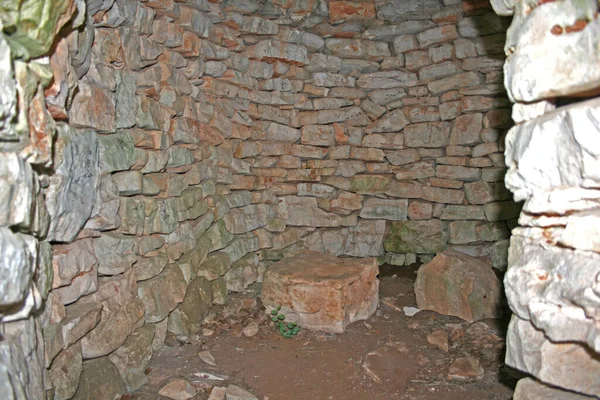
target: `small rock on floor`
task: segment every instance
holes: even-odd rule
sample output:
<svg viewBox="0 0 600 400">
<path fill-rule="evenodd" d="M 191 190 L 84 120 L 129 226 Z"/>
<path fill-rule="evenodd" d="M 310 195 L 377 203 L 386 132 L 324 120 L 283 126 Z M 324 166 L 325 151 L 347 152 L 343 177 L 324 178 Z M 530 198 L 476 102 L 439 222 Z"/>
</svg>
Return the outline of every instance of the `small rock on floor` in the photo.
<svg viewBox="0 0 600 400">
<path fill-rule="evenodd" d="M 199 358 L 203 361 L 210 365 L 215 366 L 217 365 L 214 358 L 210 352 L 208 351 L 202 351 L 198 353 Z"/>
<path fill-rule="evenodd" d="M 194 388 L 187 381 L 183 379 L 177 379 L 170 382 L 166 385 L 159 391 L 159 395 L 175 400 L 187 400 L 195 396 L 196 392 Z"/>
<path fill-rule="evenodd" d="M 259 327 L 257 323 L 255 322 L 251 322 L 242 330 L 243 334 L 248 337 L 252 337 L 256 335 L 258 333 Z"/>
<path fill-rule="evenodd" d="M 253 394 L 237 386 L 233 385 L 228 385 L 226 392 L 226 400 L 259 400 Z"/>
<path fill-rule="evenodd" d="M 449 350 L 448 334 L 444 330 L 440 329 L 433 332 L 427 336 L 428 343 L 442 351 L 447 353 Z"/>
<path fill-rule="evenodd" d="M 454 362 L 450 365 L 448 375 L 448 380 L 457 380 L 461 381 L 472 380 L 479 380 L 483 377 L 484 369 L 480 365 L 478 360 L 470 357 L 461 357 L 454 360 Z"/>
<path fill-rule="evenodd" d="M 208 400 L 221 400 L 225 399 L 226 393 L 227 388 L 223 387 L 213 387 L 209 397 Z"/>
<path fill-rule="evenodd" d="M 417 314 L 417 313 L 421 311 L 419 308 L 413 307 L 403 307 L 403 311 L 406 316 L 413 316 Z"/>
</svg>

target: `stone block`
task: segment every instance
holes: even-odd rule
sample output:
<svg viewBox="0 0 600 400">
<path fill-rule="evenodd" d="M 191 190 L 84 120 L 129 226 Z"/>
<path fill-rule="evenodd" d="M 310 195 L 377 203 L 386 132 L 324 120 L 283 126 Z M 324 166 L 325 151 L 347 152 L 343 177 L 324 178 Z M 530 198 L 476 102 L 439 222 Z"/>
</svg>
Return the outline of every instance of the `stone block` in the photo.
<svg viewBox="0 0 600 400">
<path fill-rule="evenodd" d="M 203 277 L 197 277 L 188 284 L 183 301 L 169 314 L 168 331 L 178 335 L 184 335 L 189 336 L 200 332 L 200 327 L 205 315 L 213 304 L 213 300 L 212 283 Z"/>
<path fill-rule="evenodd" d="M 533 375 L 541 381 L 547 384 L 591 396 L 599 397 L 600 393 L 600 383 L 596 378 L 600 372 L 600 362 L 595 354 L 586 346 L 575 342 L 559 343 L 553 342 L 547 338 L 542 330 L 538 330 L 531 322 L 512 315 L 507 334 L 507 345 L 506 364 Z"/>
<path fill-rule="evenodd" d="M 50 216 L 50 225 L 47 239 L 51 241 L 70 242 L 75 238 L 90 216 L 96 199 L 96 191 L 100 183 L 99 153 L 101 161 L 106 153 L 102 145 L 93 131 L 77 132 L 69 128 L 59 129 L 59 133 L 56 148 L 56 156 L 54 161 L 57 168 L 56 172 L 50 179 L 50 185 L 46 193 L 48 212 Z"/>
<path fill-rule="evenodd" d="M 11 306 L 20 303 L 26 297 L 29 292 L 35 264 L 35 252 L 37 241 L 33 237 L 18 233 L 14 233 L 8 228 L 0 227 L 0 256 L 3 261 L 0 265 L 0 305 L 7 306 Z"/>
<path fill-rule="evenodd" d="M 524 378 L 518 382 L 514 393 L 513 400 L 590 400 L 594 399 L 591 397 L 567 391 L 561 390 L 557 388 L 545 385 L 531 378 Z"/>
<path fill-rule="evenodd" d="M 402 200 L 391 200 L 372 198 L 370 198 L 365 201 L 362 209 L 360 213 L 360 217 L 366 219 L 379 219 L 399 221 L 405 221 L 407 218 L 407 212 L 408 202 L 406 199 Z"/>
<path fill-rule="evenodd" d="M 109 355 L 109 359 L 119 371 L 129 393 L 138 389 L 148 381 L 145 371 L 150 361 L 153 351 L 152 344 L 155 334 L 155 325 L 151 324 L 147 324 L 135 330 L 127 339 L 124 344 L 115 351 Z"/>
<path fill-rule="evenodd" d="M 265 274 L 262 286 L 261 299 L 268 311 L 280 305 L 290 321 L 297 321 L 300 326 L 311 329 L 334 333 L 344 332 L 348 324 L 369 318 L 378 307 L 378 268 L 376 259 L 340 259 L 325 254 L 309 251 L 304 251 L 297 255 L 284 259 L 272 265 Z"/>
<path fill-rule="evenodd" d="M 84 362 L 83 367 L 83 371 L 80 377 L 79 385 L 73 399 L 76 400 L 112 400 L 126 391 L 126 386 L 118 370 L 107 356 L 94 359 Z"/>
<path fill-rule="evenodd" d="M 461 318 L 470 323 L 487 318 L 496 318 L 502 314 L 501 308 L 502 284 L 493 271 L 490 263 L 453 250 L 446 250 L 437 255 L 431 262 L 420 267 L 417 274 L 417 279 L 415 283 L 415 291 L 418 308 L 432 310 L 444 315 L 452 315 Z"/>
</svg>

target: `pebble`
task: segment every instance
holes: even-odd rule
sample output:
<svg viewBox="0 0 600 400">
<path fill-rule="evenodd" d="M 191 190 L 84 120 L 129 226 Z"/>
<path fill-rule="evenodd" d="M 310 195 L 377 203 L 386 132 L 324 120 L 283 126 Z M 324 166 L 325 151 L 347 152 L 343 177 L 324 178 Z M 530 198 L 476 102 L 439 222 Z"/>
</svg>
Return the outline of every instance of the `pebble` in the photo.
<svg viewBox="0 0 600 400">
<path fill-rule="evenodd" d="M 209 337 L 213 335 L 215 331 L 213 329 L 203 328 L 202 331 L 202 335 L 206 337 Z"/>
<path fill-rule="evenodd" d="M 440 329 L 435 331 L 428 335 L 427 334 L 427 338 L 428 343 L 442 351 L 447 353 L 449 351 L 449 347 L 448 334 L 444 330 Z"/>
<path fill-rule="evenodd" d="M 248 337 L 252 337 L 256 335 L 258 333 L 259 327 L 257 323 L 255 322 L 251 322 L 242 330 L 243 334 Z"/>
<path fill-rule="evenodd" d="M 482 379 L 484 373 L 484 369 L 480 365 L 478 360 L 474 358 L 470 357 L 461 357 L 454 360 L 454 362 L 450 365 L 448 373 L 448 380 L 456 380 L 461 381 L 474 380 L 478 380 Z"/>
<path fill-rule="evenodd" d="M 198 353 L 199 358 L 203 361 L 210 365 L 215 366 L 217 365 L 214 358 L 210 352 L 208 351 L 202 351 Z"/>
<path fill-rule="evenodd" d="M 159 395 L 175 400 L 187 400 L 195 396 L 196 391 L 190 384 L 190 383 L 183 379 L 175 379 L 166 385 L 159 391 Z"/>
</svg>

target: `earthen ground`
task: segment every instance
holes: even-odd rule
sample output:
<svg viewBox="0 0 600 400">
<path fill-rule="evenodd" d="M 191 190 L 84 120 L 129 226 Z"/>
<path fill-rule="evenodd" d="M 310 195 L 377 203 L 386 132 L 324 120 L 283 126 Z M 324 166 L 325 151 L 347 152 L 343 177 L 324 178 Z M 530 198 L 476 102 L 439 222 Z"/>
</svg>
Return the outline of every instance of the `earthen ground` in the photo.
<svg viewBox="0 0 600 400">
<path fill-rule="evenodd" d="M 354 323 L 342 334 L 326 334 L 305 330 L 292 339 L 285 339 L 276 332 L 267 318 L 260 303 L 245 310 L 239 310 L 243 295 L 232 302 L 238 305 L 233 316 L 231 308 L 216 311 L 207 327 L 215 334 L 188 339 L 168 337 L 165 345 L 153 358 L 147 372 L 149 383 L 137 392 L 123 398 L 130 400 L 167 399 L 157 394 L 161 387 L 175 378 L 185 378 L 199 391 L 193 400 L 207 400 L 212 385 L 225 386 L 231 383 L 249 390 L 261 400 L 435 400 L 510 400 L 518 377 L 518 373 L 503 365 L 506 319 L 481 321 L 470 325 L 458 318 L 440 315 L 430 311 L 422 311 L 411 317 L 406 316 L 402 310 L 403 306 L 416 306 L 413 288 L 417 268 L 382 266 L 380 277 L 380 306 L 375 315 L 367 321 Z M 483 378 L 476 381 L 458 381 L 448 379 L 448 369 L 453 360 L 460 357 L 471 357 L 477 359 L 484 370 Z M 441 328 L 450 334 L 449 352 L 445 353 L 429 344 L 426 339 L 427 335 Z M 259 322 L 259 332 L 253 338 L 242 335 L 242 329 L 252 321 Z M 218 365 L 212 366 L 202 361 L 197 354 L 204 350 L 209 350 Z M 210 381 L 201 377 L 203 373 L 223 375 L 229 378 L 223 381 Z"/>
</svg>

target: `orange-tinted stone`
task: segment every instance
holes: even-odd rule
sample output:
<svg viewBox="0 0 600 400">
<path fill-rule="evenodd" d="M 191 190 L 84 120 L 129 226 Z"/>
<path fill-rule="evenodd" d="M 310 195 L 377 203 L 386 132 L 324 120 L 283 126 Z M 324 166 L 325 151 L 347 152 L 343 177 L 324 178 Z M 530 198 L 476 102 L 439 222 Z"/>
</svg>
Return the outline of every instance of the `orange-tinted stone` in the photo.
<svg viewBox="0 0 600 400">
<path fill-rule="evenodd" d="M 378 307 L 378 268 L 376 258 L 344 259 L 312 251 L 304 251 L 295 256 L 284 259 L 272 265 L 265 274 L 260 298 L 269 311 L 279 306 L 283 307 L 280 312 L 286 315 L 286 321 L 297 321 L 300 326 L 310 329 L 334 333 L 344 332 L 347 325 L 353 322 L 369 318 Z"/>
<path fill-rule="evenodd" d="M 344 20 L 366 19 L 375 17 L 376 13 L 374 3 L 362 3 L 342 1 L 333 1 L 329 3 L 329 15 L 331 21 Z"/>
</svg>

